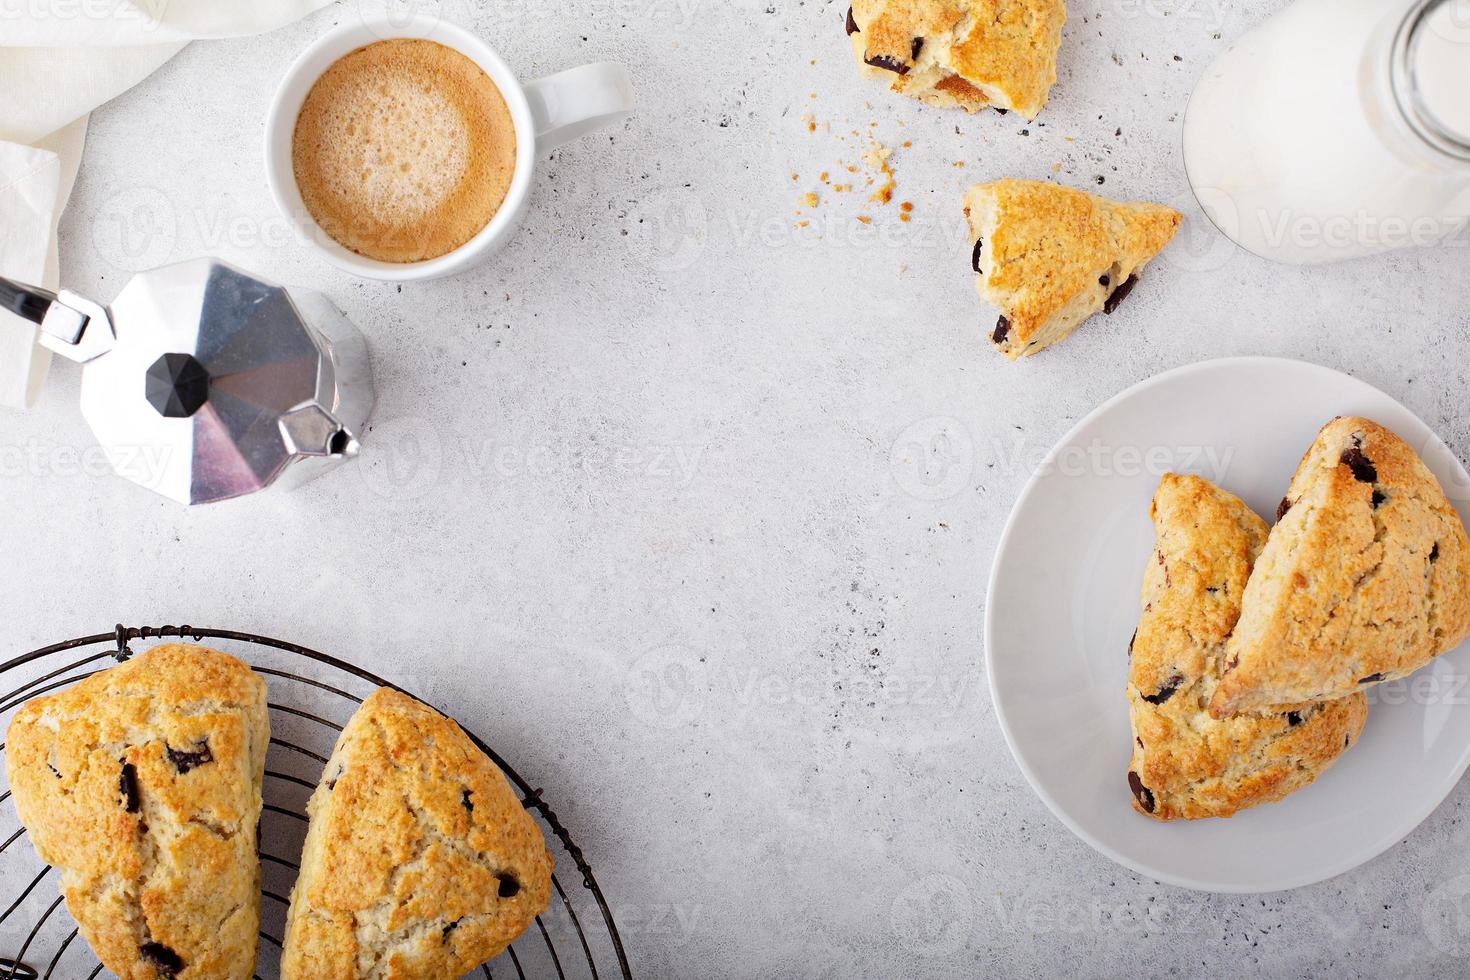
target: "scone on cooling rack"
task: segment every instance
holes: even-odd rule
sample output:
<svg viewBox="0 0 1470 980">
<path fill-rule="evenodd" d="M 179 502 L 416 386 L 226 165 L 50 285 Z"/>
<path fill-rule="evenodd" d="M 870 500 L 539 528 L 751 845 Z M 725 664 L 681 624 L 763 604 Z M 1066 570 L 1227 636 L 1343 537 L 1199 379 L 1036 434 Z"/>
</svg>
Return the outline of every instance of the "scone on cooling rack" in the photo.
<svg viewBox="0 0 1470 980">
<path fill-rule="evenodd" d="M 1088 316 L 1100 311 L 1110 315 L 1132 289 L 1142 268 L 1169 243 L 1183 220 L 1179 211 L 1149 202 L 1115 202 L 1081 191 L 1038 181 L 1003 179 L 972 186 L 963 200 L 971 235 L 971 262 L 981 296 L 1002 312 L 989 337 L 996 348 L 1012 362 L 1066 339 Z"/>
<path fill-rule="evenodd" d="M 1142 617 L 1130 649 L 1128 695 L 1134 743 L 1127 777 L 1136 810 L 1158 820 L 1227 817 L 1242 809 L 1276 801 L 1307 785 L 1358 739 L 1368 709 L 1363 693 L 1327 703 L 1280 706 L 1214 721 L 1207 711 L 1216 686 L 1227 637 L 1235 627 L 1248 577 L 1267 537 L 1267 524 L 1239 499 L 1199 477 L 1166 474 L 1157 489 L 1151 509 L 1157 544 L 1144 576 Z"/>
<path fill-rule="evenodd" d="M 1056 78 L 1056 59 L 1066 15 L 1064 0 L 853 0 L 844 24 L 860 71 L 867 77 L 885 82 L 891 90 L 943 107 L 959 107 L 972 112 L 988 107 L 1016 111 L 1031 120 L 1039 113 Z"/>
<path fill-rule="evenodd" d="M 450 719 L 402 693 L 384 687 L 368 697 L 344 729 L 307 808 L 310 821 L 299 876 L 292 892 L 282 959 L 282 980 L 454 980 L 500 953 L 548 907 L 553 863 L 541 832 L 492 761 Z"/>
<path fill-rule="evenodd" d="M 195 645 L 161 645 L 60 692 L 21 705 L 7 730 L 6 772 L 19 814 L 41 859 L 59 869 L 67 907 L 101 964 L 124 980 L 251 978 L 256 958 L 260 893 L 257 827 L 269 727 L 265 681 L 236 658 Z"/>
<path fill-rule="evenodd" d="M 1403 677 L 1459 644 L 1470 631 L 1470 547 L 1463 524 L 1435 478 L 1410 446 L 1389 429 L 1361 417 L 1335 418 L 1323 428 L 1301 462 L 1283 499 L 1277 522 L 1244 595 L 1240 622 L 1228 645 L 1223 677 L 1210 706 L 1216 717 L 1268 705 L 1339 698 L 1377 682 Z"/>
</svg>

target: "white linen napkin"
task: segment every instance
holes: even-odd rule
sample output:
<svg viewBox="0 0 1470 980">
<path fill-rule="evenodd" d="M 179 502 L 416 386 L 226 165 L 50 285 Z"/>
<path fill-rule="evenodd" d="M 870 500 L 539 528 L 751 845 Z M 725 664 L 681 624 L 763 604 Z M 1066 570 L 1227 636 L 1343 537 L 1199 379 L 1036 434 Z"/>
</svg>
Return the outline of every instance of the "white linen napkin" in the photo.
<svg viewBox="0 0 1470 980">
<path fill-rule="evenodd" d="M 193 39 L 229 37 L 274 30 L 330 3 L 334 0 L 0 0 L 0 147 L 0 275 L 54 289 L 57 283 L 55 231 L 80 163 L 88 113 L 147 77 Z M 49 354 L 35 343 L 36 328 L 12 314 L 0 310 L 0 406 L 24 408 L 33 403 L 49 363 Z"/>
<path fill-rule="evenodd" d="M 0 140 L 0 275 L 54 289 L 59 279 L 55 230 L 75 179 L 88 122 L 84 116 L 31 147 Z M 50 357 L 49 352 L 35 343 L 37 328 L 22 318 L 0 310 L 0 404 L 24 408 L 33 403 L 44 380 Z"/>
</svg>

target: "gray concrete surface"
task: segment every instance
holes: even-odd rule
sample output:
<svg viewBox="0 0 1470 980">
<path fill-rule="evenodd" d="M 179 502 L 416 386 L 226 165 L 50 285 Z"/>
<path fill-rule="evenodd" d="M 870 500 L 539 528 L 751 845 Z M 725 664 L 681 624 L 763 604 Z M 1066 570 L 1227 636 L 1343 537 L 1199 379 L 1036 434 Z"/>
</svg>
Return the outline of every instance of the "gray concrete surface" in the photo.
<svg viewBox="0 0 1470 980">
<path fill-rule="evenodd" d="M 1463 975 L 1470 970 L 1470 791 L 1462 784 L 1409 839 L 1355 872 L 1287 895 L 1205 896 L 1139 879 L 1072 837 L 1026 786 L 991 715 L 981 637 L 989 560 L 1012 502 L 1046 448 L 1098 402 L 1159 371 L 1214 356 L 1267 353 L 1316 361 L 1364 378 L 1403 400 L 1466 456 L 1470 289 L 1464 248 L 1442 246 L 1311 271 L 1272 266 L 1222 243 L 1195 208 L 1180 165 L 1180 125 L 1191 84 L 1218 51 L 1281 3 L 1095 0 L 1071 3 L 1057 86 L 1041 119 L 948 113 L 899 100 L 857 78 L 840 26 L 846 3 L 779 0 L 570 0 L 522 3 L 445 0 L 444 14 L 478 29 L 527 78 L 601 58 L 628 63 L 642 104 L 631 121 L 560 150 L 541 169 L 523 232 L 491 265 L 451 280 L 398 287 L 346 279 L 290 238 L 267 193 L 260 154 L 262 120 L 277 77 L 305 42 L 356 11 L 348 2 L 267 37 L 195 45 L 139 87 L 97 112 L 61 246 L 66 283 L 108 299 L 134 269 L 208 253 L 329 294 L 371 338 L 381 402 L 361 461 L 299 491 L 188 512 L 97 469 L 70 365 L 59 365 L 36 412 L 0 418 L 6 523 L 0 609 L 10 650 L 127 623 L 191 621 L 286 636 L 359 662 L 425 694 L 475 728 L 542 786 L 586 851 L 622 924 L 635 970 L 646 977 L 1293 976 Z M 959 197 L 969 182 L 1007 174 L 1170 202 L 1187 212 L 1185 231 L 1118 312 L 1029 364 L 1007 365 L 981 337 L 995 315 L 975 297 Z M 864 174 L 857 130 L 894 149 L 895 202 L 885 208 L 819 184 Z M 820 207 L 797 216 L 804 192 L 819 192 Z"/>
</svg>

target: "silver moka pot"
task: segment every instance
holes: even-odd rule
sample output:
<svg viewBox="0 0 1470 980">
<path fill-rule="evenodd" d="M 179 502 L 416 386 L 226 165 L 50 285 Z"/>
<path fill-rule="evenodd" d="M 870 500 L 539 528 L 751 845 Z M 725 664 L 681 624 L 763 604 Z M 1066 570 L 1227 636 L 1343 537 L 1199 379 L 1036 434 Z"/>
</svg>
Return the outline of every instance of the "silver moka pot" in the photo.
<svg viewBox="0 0 1470 980">
<path fill-rule="evenodd" d="M 180 502 L 194 505 L 240 496 L 272 486 L 296 486 L 358 454 L 358 440 L 375 399 L 364 337 L 329 300 L 315 292 L 285 289 L 214 259 L 197 259 L 135 275 L 107 308 L 64 290 L 59 294 L 0 278 L 0 306 L 40 325 L 42 345 L 84 365 L 81 386 L 81 411 L 115 469 L 125 477 Z"/>
</svg>

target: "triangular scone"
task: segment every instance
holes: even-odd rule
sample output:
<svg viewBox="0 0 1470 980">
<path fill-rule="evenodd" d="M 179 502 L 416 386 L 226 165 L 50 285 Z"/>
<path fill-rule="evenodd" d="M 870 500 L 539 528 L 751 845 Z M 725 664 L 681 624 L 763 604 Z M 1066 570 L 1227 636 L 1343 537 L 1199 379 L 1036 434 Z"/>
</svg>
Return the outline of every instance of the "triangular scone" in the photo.
<svg viewBox="0 0 1470 980">
<path fill-rule="evenodd" d="M 369 696 L 344 729 L 308 806 L 310 822 L 288 915 L 281 976 L 291 980 L 454 980 L 501 952 L 548 906 L 552 861 L 542 834 L 498 769 L 453 721 L 398 691 L 383 688 Z"/>
<path fill-rule="evenodd" d="M 980 294 L 1002 313 L 990 335 L 993 344 L 1011 361 L 1031 355 L 1068 337 L 1086 318 L 1099 311 L 1110 314 L 1134 286 L 1138 272 L 1173 238 L 1183 216 L 1171 208 L 1147 202 L 1115 202 L 1081 191 L 1038 181 L 1004 179 L 972 186 L 963 199 L 971 234 L 971 261 Z"/>
<path fill-rule="evenodd" d="M 1210 705 L 1215 716 L 1281 703 L 1339 698 L 1376 682 L 1403 677 L 1459 644 L 1470 631 L 1470 547 L 1463 524 L 1434 477 L 1409 445 L 1388 429 L 1361 417 L 1335 418 L 1322 429 L 1296 471 L 1267 544 L 1245 591 L 1240 622 L 1228 645 L 1225 672 Z"/>
<path fill-rule="evenodd" d="M 1224 656 L 1225 643 L 1237 621 L 1242 596 L 1252 565 L 1267 540 L 1267 525 L 1239 499 L 1199 477 L 1166 474 L 1157 489 L 1151 509 L 1157 543 L 1144 575 L 1142 616 L 1130 650 L 1128 694 L 1134 740 L 1128 776 L 1136 810 L 1159 820 L 1227 817 L 1242 809 L 1276 801 L 1307 785 L 1357 740 L 1368 710 L 1362 693 L 1328 703 L 1283 706 L 1215 721 L 1207 712 Z"/>
<path fill-rule="evenodd" d="M 1064 0 L 853 0 L 844 23 L 862 74 L 886 82 L 892 90 L 939 106 L 963 108 L 972 112 L 990 105 L 1001 110 L 1014 110 L 1031 120 L 1039 113 L 1056 78 L 1056 59 L 1066 15 Z"/>
<path fill-rule="evenodd" d="M 253 976 L 259 923 L 260 879 L 257 834 L 269 724 L 264 680 L 232 656 L 195 646 L 171 643 L 153 649 L 59 693 L 33 699 L 19 708 L 8 729 L 5 749 L 7 776 L 20 816 L 41 859 L 59 868 L 66 905 L 100 962 L 123 980 L 241 980 Z"/>
</svg>

